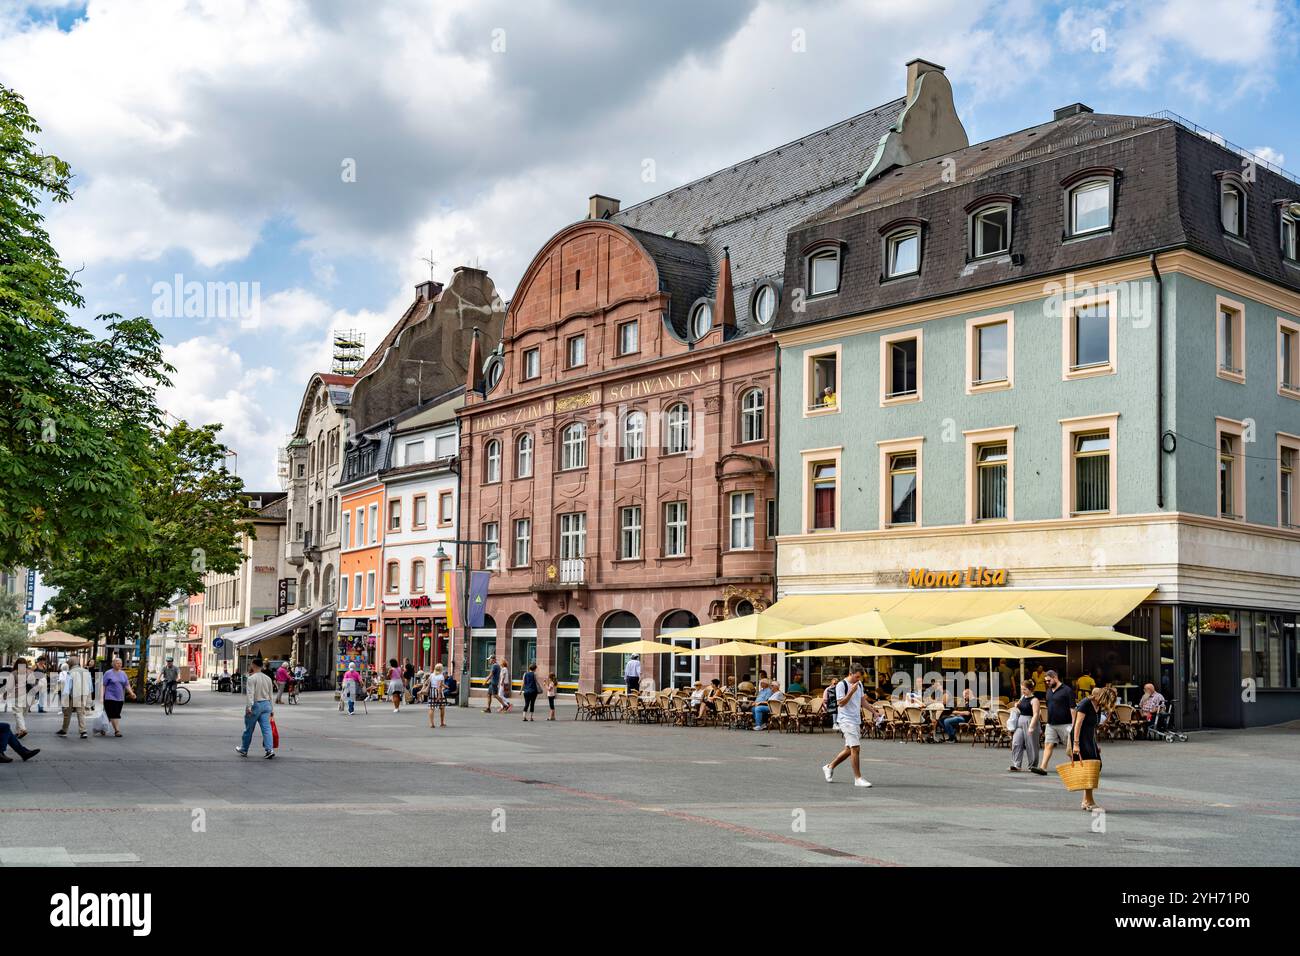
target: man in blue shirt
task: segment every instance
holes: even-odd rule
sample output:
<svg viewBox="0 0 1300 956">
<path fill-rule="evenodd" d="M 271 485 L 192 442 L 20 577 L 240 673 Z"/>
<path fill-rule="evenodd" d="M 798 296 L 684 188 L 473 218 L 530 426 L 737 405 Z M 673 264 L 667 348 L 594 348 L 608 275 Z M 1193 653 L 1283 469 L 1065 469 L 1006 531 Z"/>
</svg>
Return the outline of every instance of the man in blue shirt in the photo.
<svg viewBox="0 0 1300 956">
<path fill-rule="evenodd" d="M 770 707 L 766 702 L 771 698 L 773 693 L 768 680 L 760 680 L 760 689 L 755 699 L 753 710 L 754 725 L 753 730 L 764 730 L 764 722 L 770 713 Z"/>
</svg>

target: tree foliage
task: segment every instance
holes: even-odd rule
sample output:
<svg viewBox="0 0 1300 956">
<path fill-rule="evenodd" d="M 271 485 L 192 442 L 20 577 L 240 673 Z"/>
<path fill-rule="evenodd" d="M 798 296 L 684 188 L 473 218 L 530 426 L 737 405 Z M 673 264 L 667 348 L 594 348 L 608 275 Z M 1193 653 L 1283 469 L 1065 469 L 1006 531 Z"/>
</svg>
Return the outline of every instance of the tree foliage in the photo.
<svg viewBox="0 0 1300 956">
<path fill-rule="evenodd" d="M 242 480 L 224 467 L 228 450 L 217 438 L 220 425 L 193 427 L 181 421 L 169 430 L 157 433 L 145 463 L 137 468 L 134 492 L 143 509 L 143 535 L 115 541 L 111 547 L 89 548 L 72 554 L 46 575 L 46 582 L 60 591 L 48 604 L 62 615 L 90 620 L 123 638 L 117 644 L 140 638 L 140 658 L 146 661 L 155 614 L 177 594 L 195 594 L 203 588 L 205 572 L 230 573 L 238 569 L 243 559 L 240 536 L 252 536 L 254 511 L 247 506 Z M 138 678 L 143 691 L 144 668 Z"/>
<path fill-rule="evenodd" d="M 40 130 L 18 94 L 0 84 L 0 566 L 42 566 L 74 552 L 142 532 L 144 520 L 134 478 L 151 445 L 151 433 L 163 425 L 154 395 L 173 369 L 163 361 L 160 335 L 147 318 L 124 319 L 116 314 L 100 316 L 106 334 L 100 337 L 70 319 L 67 312 L 85 308 L 75 276 L 64 267 L 43 226 L 42 202 L 65 203 L 72 199 L 69 165 L 57 158 L 39 153 L 31 138 Z"/>
<path fill-rule="evenodd" d="M 28 633 L 23 606 L 18 596 L 7 591 L 0 591 L 0 658 L 7 658 L 21 653 L 26 647 L 28 640 Z"/>
</svg>

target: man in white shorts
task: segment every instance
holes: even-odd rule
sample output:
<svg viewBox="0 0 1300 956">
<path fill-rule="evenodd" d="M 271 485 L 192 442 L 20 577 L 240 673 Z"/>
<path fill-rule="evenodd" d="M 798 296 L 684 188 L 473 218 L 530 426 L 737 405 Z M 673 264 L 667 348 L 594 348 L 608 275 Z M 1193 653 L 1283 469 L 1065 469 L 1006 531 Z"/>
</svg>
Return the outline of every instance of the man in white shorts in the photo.
<svg viewBox="0 0 1300 956">
<path fill-rule="evenodd" d="M 832 782 L 835 767 L 847 759 L 851 761 L 855 786 L 868 788 L 872 785 L 862 777 L 860 770 L 860 734 L 862 707 L 864 693 L 862 665 L 854 665 L 845 679 L 837 683 L 835 690 L 837 703 L 836 726 L 845 739 L 845 746 L 829 764 L 822 767 L 826 782 Z"/>
</svg>

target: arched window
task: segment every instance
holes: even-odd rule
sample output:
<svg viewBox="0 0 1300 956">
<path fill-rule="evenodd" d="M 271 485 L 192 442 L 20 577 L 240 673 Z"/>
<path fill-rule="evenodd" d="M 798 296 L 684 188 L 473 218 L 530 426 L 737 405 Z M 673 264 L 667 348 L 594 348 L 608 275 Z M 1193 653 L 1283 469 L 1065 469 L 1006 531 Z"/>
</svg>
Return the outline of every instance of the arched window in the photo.
<svg viewBox="0 0 1300 956">
<path fill-rule="evenodd" d="M 493 483 L 501 481 L 501 446 L 499 441 L 494 439 L 488 441 L 485 446 L 485 482 Z"/>
<path fill-rule="evenodd" d="M 1004 202 L 986 204 L 972 212 L 970 224 L 970 258 L 981 258 L 1005 253 L 1009 251 L 1011 243 L 1011 204 Z"/>
<path fill-rule="evenodd" d="M 517 478 L 526 478 L 532 476 L 533 468 L 533 438 L 530 432 L 525 432 L 518 437 L 516 445 L 516 456 L 515 469 Z"/>
<path fill-rule="evenodd" d="M 620 454 L 620 460 L 625 461 L 639 460 L 645 457 L 646 419 L 645 414 L 636 410 L 627 414 L 624 419 L 621 433 Z"/>
<path fill-rule="evenodd" d="M 562 433 L 561 470 L 572 470 L 586 467 L 586 445 L 585 426 L 581 423 L 573 423 L 565 428 Z"/>
<path fill-rule="evenodd" d="M 304 571 L 300 581 L 298 596 L 298 608 L 307 608 L 312 606 L 311 585 L 311 575 L 310 571 Z"/>
<path fill-rule="evenodd" d="M 758 388 L 754 388 L 743 393 L 741 401 L 741 442 L 759 441 L 765 438 L 765 396 L 763 390 Z"/>
<path fill-rule="evenodd" d="M 666 431 L 665 454 L 678 454 L 687 452 L 691 445 L 691 424 L 689 407 L 684 403 L 676 403 L 667 410 L 667 426 Z"/>
<path fill-rule="evenodd" d="M 814 296 L 837 292 L 840 284 L 840 269 L 841 261 L 839 246 L 825 246 L 814 251 L 808 256 L 806 265 L 809 287 L 809 295 Z"/>
<path fill-rule="evenodd" d="M 691 338 L 697 340 L 705 336 L 712 327 L 713 312 L 711 304 L 707 301 L 698 303 L 694 308 L 691 314 L 690 324 Z"/>
</svg>

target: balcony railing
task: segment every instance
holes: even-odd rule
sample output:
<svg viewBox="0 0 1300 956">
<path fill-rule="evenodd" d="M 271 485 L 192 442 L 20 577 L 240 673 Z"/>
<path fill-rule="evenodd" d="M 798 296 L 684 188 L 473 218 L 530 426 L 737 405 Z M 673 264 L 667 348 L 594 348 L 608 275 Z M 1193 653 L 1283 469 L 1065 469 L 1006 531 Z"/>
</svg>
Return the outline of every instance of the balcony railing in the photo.
<svg viewBox="0 0 1300 956">
<path fill-rule="evenodd" d="M 597 556 L 589 554 L 579 558 L 563 559 L 542 559 L 534 562 L 532 590 L 562 590 L 587 587 L 593 582 Z"/>
</svg>

